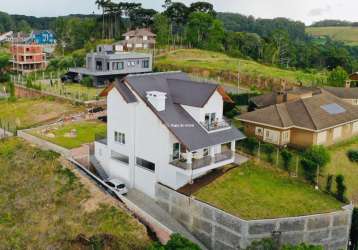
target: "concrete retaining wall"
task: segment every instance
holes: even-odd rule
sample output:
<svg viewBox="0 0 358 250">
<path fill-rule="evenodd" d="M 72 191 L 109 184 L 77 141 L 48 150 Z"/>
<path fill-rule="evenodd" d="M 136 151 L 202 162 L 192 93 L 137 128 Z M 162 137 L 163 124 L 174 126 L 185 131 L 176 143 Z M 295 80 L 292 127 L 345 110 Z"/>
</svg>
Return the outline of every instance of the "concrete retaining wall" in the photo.
<svg viewBox="0 0 358 250">
<path fill-rule="evenodd" d="M 250 245 L 253 241 L 271 237 L 274 231 L 281 231 L 280 244 L 298 244 L 304 242 L 310 244 L 317 244 L 322 245 L 327 249 L 337 250 L 340 249 L 347 249 L 351 225 L 352 207 L 348 206 L 341 210 L 333 213 L 297 217 L 247 221 L 231 215 L 221 210 L 202 202 L 181 194 L 160 184 L 156 184 L 156 195 L 157 203 L 181 223 L 210 249 L 243 249 Z"/>
</svg>

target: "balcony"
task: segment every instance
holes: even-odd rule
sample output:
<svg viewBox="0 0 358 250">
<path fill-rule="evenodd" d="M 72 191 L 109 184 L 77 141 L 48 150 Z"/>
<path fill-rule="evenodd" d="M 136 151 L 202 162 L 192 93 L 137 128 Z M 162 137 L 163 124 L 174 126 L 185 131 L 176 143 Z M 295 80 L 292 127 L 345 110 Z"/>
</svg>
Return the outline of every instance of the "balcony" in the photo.
<svg viewBox="0 0 358 250">
<path fill-rule="evenodd" d="M 209 166 L 222 162 L 232 159 L 234 156 L 234 152 L 228 150 L 221 153 L 215 155 L 214 157 L 210 156 L 206 156 L 202 158 L 198 159 L 193 158 L 191 164 L 187 162 L 187 160 L 184 155 L 181 155 L 179 160 L 174 160 L 170 162 L 170 164 L 176 167 L 180 168 L 184 170 L 196 170 L 205 167 Z M 172 155 L 171 158 L 172 160 Z"/>
<path fill-rule="evenodd" d="M 231 126 L 231 121 L 223 119 L 222 121 L 217 121 L 210 123 L 204 122 L 200 122 L 201 126 L 202 126 L 209 132 L 210 132 L 227 128 L 230 128 Z"/>
</svg>

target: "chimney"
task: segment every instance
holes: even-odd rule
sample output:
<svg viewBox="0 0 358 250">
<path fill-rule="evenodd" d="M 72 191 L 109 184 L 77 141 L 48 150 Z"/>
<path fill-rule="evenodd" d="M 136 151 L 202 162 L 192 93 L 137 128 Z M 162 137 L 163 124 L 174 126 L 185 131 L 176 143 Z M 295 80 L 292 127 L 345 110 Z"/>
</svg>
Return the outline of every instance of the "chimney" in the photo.
<svg viewBox="0 0 358 250">
<path fill-rule="evenodd" d="M 147 94 L 146 96 L 148 100 L 154 107 L 158 112 L 165 111 L 165 103 L 167 98 L 165 92 L 153 91 L 149 91 L 145 93 Z"/>
</svg>

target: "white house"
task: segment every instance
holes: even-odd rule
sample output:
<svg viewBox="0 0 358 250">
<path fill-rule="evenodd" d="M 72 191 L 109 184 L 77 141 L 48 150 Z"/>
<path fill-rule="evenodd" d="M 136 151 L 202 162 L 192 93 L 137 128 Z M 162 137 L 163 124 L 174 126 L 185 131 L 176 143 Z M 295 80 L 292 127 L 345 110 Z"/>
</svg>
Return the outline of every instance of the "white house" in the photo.
<svg viewBox="0 0 358 250">
<path fill-rule="evenodd" d="M 154 198 L 155 183 L 159 182 L 173 189 L 177 189 L 189 183 L 212 170 L 234 162 L 235 141 L 244 139 L 244 135 L 223 118 L 223 106 L 224 100 L 231 100 L 218 85 L 191 81 L 187 74 L 178 72 L 158 73 L 138 75 L 131 75 L 116 83 L 106 89 L 108 112 L 107 139 L 95 142 L 95 157 L 99 161 L 110 178 L 120 178 L 126 182 L 128 186 L 142 191 Z"/>
</svg>

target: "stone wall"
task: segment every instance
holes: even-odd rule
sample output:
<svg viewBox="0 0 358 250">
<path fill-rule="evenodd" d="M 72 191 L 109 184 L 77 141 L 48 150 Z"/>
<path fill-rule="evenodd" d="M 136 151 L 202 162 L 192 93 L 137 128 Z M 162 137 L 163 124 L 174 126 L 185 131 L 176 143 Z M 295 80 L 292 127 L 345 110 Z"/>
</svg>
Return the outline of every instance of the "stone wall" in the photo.
<svg viewBox="0 0 358 250">
<path fill-rule="evenodd" d="M 274 231 L 281 232 L 280 241 L 281 244 L 298 244 L 304 242 L 310 244 L 317 244 L 322 245 L 327 249 L 337 250 L 340 249 L 347 249 L 351 224 L 352 209 L 351 205 L 339 211 L 332 213 L 297 217 L 247 221 L 231 215 L 221 210 L 202 202 L 181 194 L 160 184 L 156 184 L 156 195 L 157 203 L 181 223 L 201 241 L 207 248 L 216 250 L 225 249 L 244 249 L 253 242 L 265 238 L 271 238 Z"/>
</svg>

